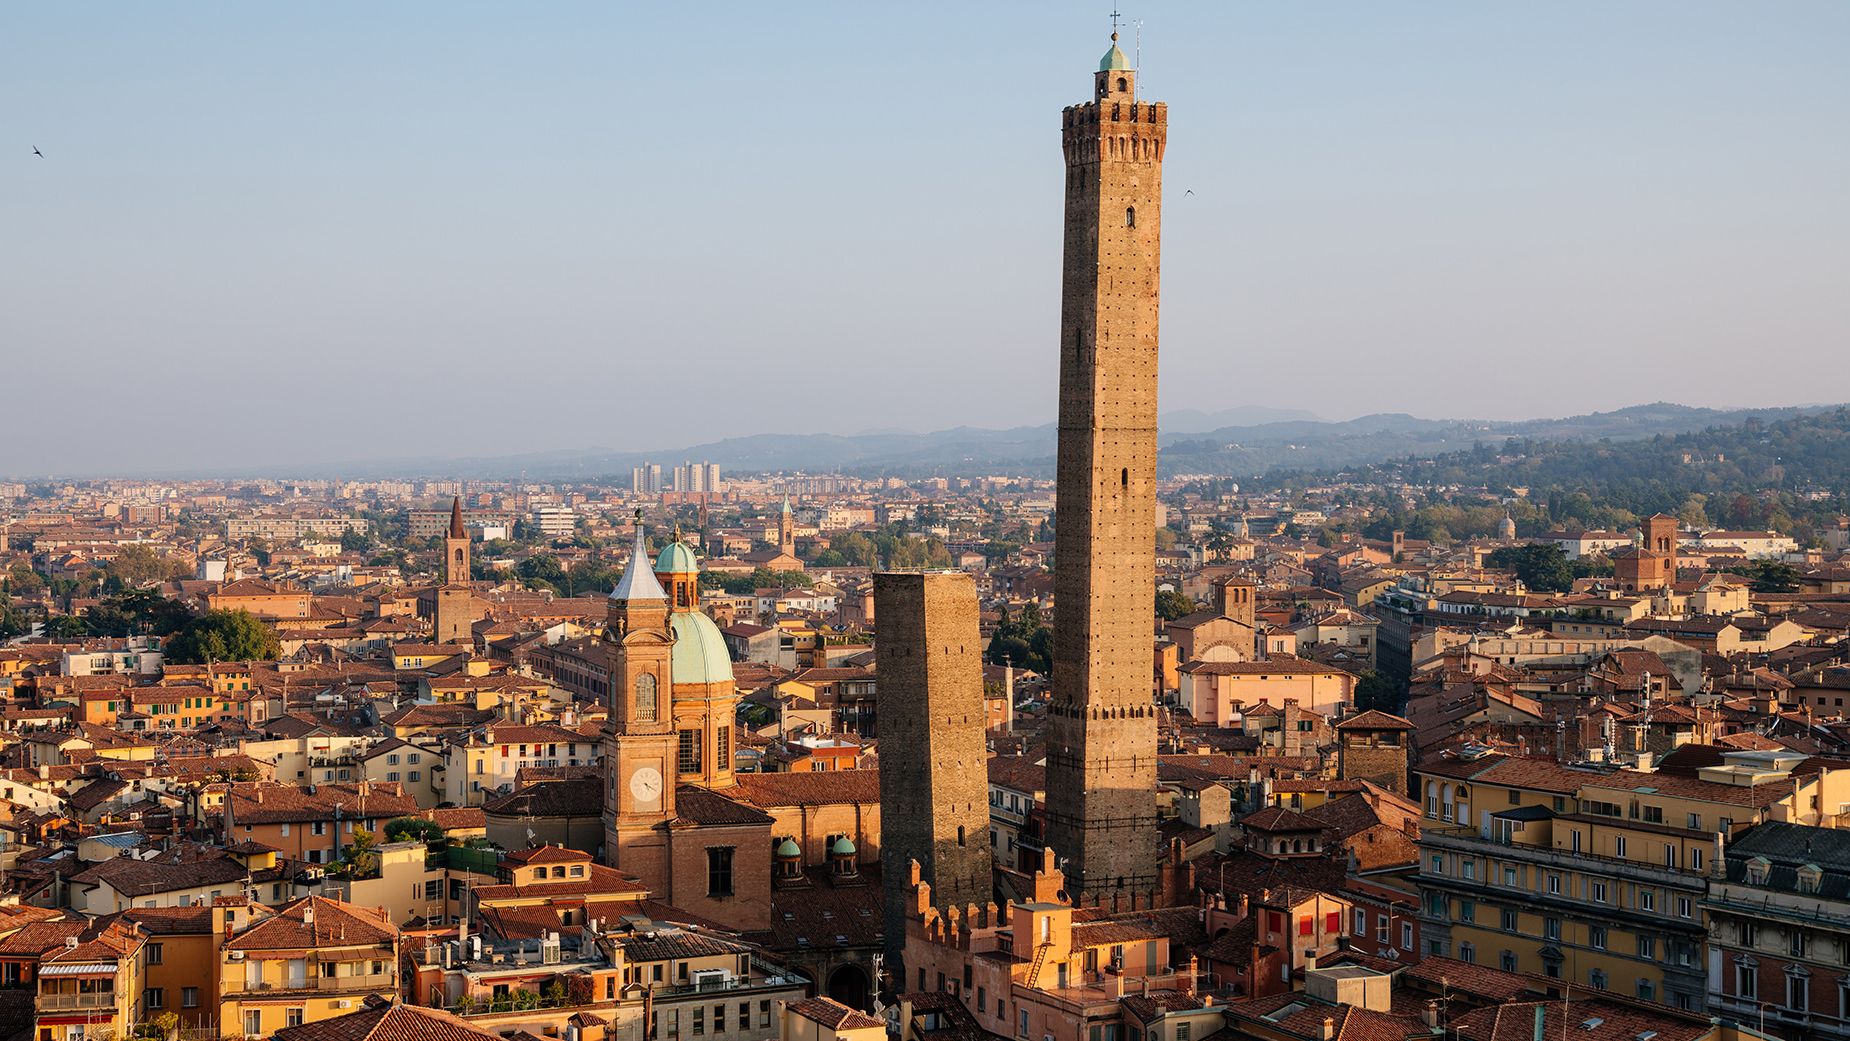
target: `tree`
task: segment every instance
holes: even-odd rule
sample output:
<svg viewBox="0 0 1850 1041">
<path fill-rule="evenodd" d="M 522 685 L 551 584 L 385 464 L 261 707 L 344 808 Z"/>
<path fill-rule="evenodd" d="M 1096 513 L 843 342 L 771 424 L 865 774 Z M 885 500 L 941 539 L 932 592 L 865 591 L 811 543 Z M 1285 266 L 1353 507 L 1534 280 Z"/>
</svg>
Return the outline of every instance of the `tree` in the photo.
<svg viewBox="0 0 1850 1041">
<path fill-rule="evenodd" d="M 563 592 L 571 585 L 571 577 L 556 556 L 548 553 L 537 553 L 518 563 L 515 568 L 516 575 L 531 588 L 550 589 Z"/>
<path fill-rule="evenodd" d="M 1376 709 L 1396 714 L 1402 710 L 1401 693 L 1395 684 L 1375 670 L 1367 670 L 1360 674 L 1355 689 L 1355 702 L 1358 710 Z"/>
<path fill-rule="evenodd" d="M 424 818 L 407 816 L 395 818 L 387 822 L 384 828 L 384 833 L 388 842 L 398 842 L 416 840 L 432 845 L 443 843 L 446 839 L 443 830 L 435 821 Z"/>
<path fill-rule="evenodd" d="M 1485 560 L 1490 567 L 1512 571 L 1530 590 L 1562 592 L 1571 590 L 1574 578 L 1573 571 L 1563 551 L 1558 545 L 1548 543 L 1503 547 L 1491 552 Z"/>
<path fill-rule="evenodd" d="M 353 838 L 351 844 L 345 849 L 345 858 L 354 877 L 370 877 L 377 874 L 379 867 L 379 856 L 376 850 L 376 836 L 368 829 L 357 827 L 352 832 Z"/>
<path fill-rule="evenodd" d="M 240 610 L 213 610 L 193 619 L 164 646 L 166 660 L 178 663 L 204 663 L 210 661 L 235 661 L 274 660 L 280 655 L 280 646 L 274 632 L 246 611 Z"/>
<path fill-rule="evenodd" d="M 1052 630 L 1044 627 L 1038 606 L 1030 601 L 1022 610 L 1018 617 L 1011 618 L 1005 613 L 985 651 L 986 660 L 991 664 L 1026 668 L 1045 674 L 1051 672 Z"/>
<path fill-rule="evenodd" d="M 84 618 L 92 635 L 120 637 L 138 635 L 168 636 L 180 630 L 195 617 L 192 609 L 182 602 L 164 597 L 152 589 L 133 589 L 108 598 L 90 609 Z"/>
<path fill-rule="evenodd" d="M 148 1024 L 158 1031 L 161 1038 L 172 1038 L 179 1024 L 179 1016 L 173 1011 L 169 1010 L 158 1013 L 149 1019 Z"/>
<path fill-rule="evenodd" d="M 60 615 L 47 619 L 43 626 L 43 635 L 50 640 L 57 641 L 82 639 L 90 633 L 89 627 L 83 618 L 73 615 Z"/>
<path fill-rule="evenodd" d="M 1175 590 L 1159 590 L 1155 596 L 1155 609 L 1157 617 L 1165 621 L 1172 621 L 1194 612 L 1197 606 L 1192 599 Z"/>
<path fill-rule="evenodd" d="M 137 588 L 163 581 L 174 572 L 174 563 L 147 546 L 131 545 L 122 548 L 114 559 L 106 565 L 105 571 L 128 588 Z"/>
<path fill-rule="evenodd" d="M 1750 587 L 1754 592 L 1767 593 L 1784 593 L 1796 591 L 1799 572 L 1794 565 L 1779 560 L 1763 559 L 1750 561 L 1732 569 L 1749 580 Z"/>
<path fill-rule="evenodd" d="M 12 565 L 6 576 L 6 585 L 9 593 L 14 596 L 31 597 L 47 589 L 46 579 L 25 563 L 19 562 Z"/>
</svg>

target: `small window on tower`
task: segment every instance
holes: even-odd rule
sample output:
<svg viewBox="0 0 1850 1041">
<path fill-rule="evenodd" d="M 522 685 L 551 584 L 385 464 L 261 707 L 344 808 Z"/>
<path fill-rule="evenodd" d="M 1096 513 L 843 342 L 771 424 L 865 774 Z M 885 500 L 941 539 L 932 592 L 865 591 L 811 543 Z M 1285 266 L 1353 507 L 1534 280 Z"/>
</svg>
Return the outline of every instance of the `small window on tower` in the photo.
<svg viewBox="0 0 1850 1041">
<path fill-rule="evenodd" d="M 1128 80 L 1124 77 L 1119 77 L 1117 81 L 1117 89 L 1120 93 L 1128 90 Z"/>
<path fill-rule="evenodd" d="M 1128 488 L 1128 468 L 1121 469 L 1121 486 Z"/>
<path fill-rule="evenodd" d="M 1126 227 L 1135 227 L 1135 214 L 1134 207 L 1127 208 L 1125 217 Z"/>
<path fill-rule="evenodd" d="M 657 719 L 658 707 L 657 680 L 652 673 L 642 673 L 635 679 L 635 719 L 639 722 L 653 722 Z"/>
</svg>

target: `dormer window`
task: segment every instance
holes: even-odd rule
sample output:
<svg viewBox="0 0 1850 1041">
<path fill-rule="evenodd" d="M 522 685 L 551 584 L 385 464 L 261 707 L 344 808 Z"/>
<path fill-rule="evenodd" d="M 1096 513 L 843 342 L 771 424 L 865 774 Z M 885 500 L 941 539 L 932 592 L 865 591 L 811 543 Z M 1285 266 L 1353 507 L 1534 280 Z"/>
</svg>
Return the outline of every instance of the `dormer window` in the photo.
<svg viewBox="0 0 1850 1041">
<path fill-rule="evenodd" d="M 1765 858 L 1756 856 L 1748 861 L 1746 865 L 1746 875 L 1748 883 L 1752 885 L 1765 885 L 1767 881 L 1771 863 Z"/>
<path fill-rule="evenodd" d="M 1818 892 L 1823 872 L 1818 864 L 1807 864 L 1797 870 L 1797 882 L 1799 892 L 1806 894 L 1814 894 Z"/>
</svg>

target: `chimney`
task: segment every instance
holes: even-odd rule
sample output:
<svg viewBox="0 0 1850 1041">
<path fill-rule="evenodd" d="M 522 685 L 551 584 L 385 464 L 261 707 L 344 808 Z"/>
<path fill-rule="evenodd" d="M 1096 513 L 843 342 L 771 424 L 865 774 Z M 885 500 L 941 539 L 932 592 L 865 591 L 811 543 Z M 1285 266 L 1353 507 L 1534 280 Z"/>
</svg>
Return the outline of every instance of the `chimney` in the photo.
<svg viewBox="0 0 1850 1041">
<path fill-rule="evenodd" d="M 1321 1029 L 1321 1035 L 1322 1041 L 1332 1041 L 1335 1034 L 1335 1023 L 1332 1017 L 1327 1016 L 1322 1020 Z"/>
<path fill-rule="evenodd" d="M 1435 1031 L 1439 1029 L 1440 1023 L 1439 1000 L 1430 998 L 1426 1003 L 1422 1016 L 1424 1022 L 1427 1027 Z"/>
<path fill-rule="evenodd" d="M 1004 732 L 1012 735 L 1014 723 L 1014 676 L 1012 663 L 1004 665 Z"/>
</svg>

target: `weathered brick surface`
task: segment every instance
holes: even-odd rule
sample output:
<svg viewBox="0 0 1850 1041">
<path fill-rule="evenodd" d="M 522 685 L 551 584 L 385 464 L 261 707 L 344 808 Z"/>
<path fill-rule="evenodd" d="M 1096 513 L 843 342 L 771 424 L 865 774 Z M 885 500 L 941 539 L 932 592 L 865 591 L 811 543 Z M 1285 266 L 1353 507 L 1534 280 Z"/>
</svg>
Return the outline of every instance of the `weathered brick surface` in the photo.
<svg viewBox="0 0 1850 1041">
<path fill-rule="evenodd" d="M 1067 168 L 1057 478 L 1054 663 L 1048 754 L 1048 838 L 1064 865 L 1070 894 L 1084 903 L 1149 902 L 1158 887 L 1155 794 L 1156 746 L 1152 678 L 1161 163 L 1166 141 L 1166 105 L 1136 100 L 1134 71 L 1098 73 L 1093 101 L 1064 110 L 1063 143 Z"/>
<path fill-rule="evenodd" d="M 885 935 L 890 958 L 903 953 L 910 863 L 916 859 L 936 907 L 986 905 L 992 898 L 986 744 L 977 595 L 972 577 L 964 572 L 884 573 L 875 576 L 879 684 L 877 694 L 881 732 L 880 849 L 885 887 Z"/>
</svg>

